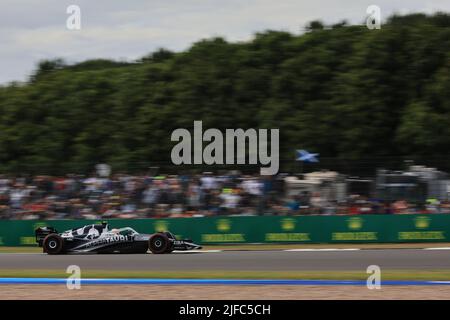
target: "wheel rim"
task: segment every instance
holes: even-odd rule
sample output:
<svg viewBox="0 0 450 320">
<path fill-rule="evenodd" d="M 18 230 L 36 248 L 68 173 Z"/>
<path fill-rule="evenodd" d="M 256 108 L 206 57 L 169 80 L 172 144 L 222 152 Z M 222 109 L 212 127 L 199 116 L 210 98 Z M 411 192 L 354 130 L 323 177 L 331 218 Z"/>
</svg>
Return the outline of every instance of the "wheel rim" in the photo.
<svg viewBox="0 0 450 320">
<path fill-rule="evenodd" d="M 160 248 L 162 245 L 162 241 L 160 239 L 156 239 L 154 245 L 155 243 L 155 247 Z"/>
<path fill-rule="evenodd" d="M 51 240 L 48 245 L 50 249 L 55 249 L 57 246 L 57 242 L 55 240 Z"/>
</svg>

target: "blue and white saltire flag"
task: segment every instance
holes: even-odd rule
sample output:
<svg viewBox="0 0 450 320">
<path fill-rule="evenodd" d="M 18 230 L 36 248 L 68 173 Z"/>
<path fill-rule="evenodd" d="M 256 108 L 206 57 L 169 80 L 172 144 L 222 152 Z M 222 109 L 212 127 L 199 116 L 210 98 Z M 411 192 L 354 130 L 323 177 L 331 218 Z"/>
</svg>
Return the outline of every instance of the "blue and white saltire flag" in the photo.
<svg viewBox="0 0 450 320">
<path fill-rule="evenodd" d="M 320 155 L 317 153 L 309 153 L 308 151 L 304 150 L 297 150 L 297 156 L 296 160 L 298 161 L 309 162 L 313 163 L 314 162 L 319 162 L 318 158 L 316 157 Z"/>
</svg>

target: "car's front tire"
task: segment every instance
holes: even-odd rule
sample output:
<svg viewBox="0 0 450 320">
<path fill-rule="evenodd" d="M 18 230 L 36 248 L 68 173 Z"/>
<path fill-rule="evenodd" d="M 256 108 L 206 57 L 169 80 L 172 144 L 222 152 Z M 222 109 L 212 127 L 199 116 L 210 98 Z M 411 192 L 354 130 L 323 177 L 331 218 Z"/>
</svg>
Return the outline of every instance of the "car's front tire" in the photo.
<svg viewBox="0 0 450 320">
<path fill-rule="evenodd" d="M 60 235 L 56 234 L 49 234 L 44 238 L 43 243 L 43 248 L 44 252 L 45 252 L 52 255 L 61 254 L 64 250 L 64 241 Z"/>
<path fill-rule="evenodd" d="M 162 233 L 159 233 L 152 235 L 149 240 L 149 247 L 150 251 L 154 254 L 160 254 L 167 253 L 170 249 L 170 241 L 166 234 Z"/>
</svg>

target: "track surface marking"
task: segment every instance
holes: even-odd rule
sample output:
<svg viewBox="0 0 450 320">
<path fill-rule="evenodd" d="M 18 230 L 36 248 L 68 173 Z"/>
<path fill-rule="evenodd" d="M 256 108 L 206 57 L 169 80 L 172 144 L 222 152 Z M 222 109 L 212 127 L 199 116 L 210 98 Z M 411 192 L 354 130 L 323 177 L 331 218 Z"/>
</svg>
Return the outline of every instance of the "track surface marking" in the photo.
<svg viewBox="0 0 450 320">
<path fill-rule="evenodd" d="M 438 269 L 450 269 L 450 253 L 444 250 L 402 249 L 390 249 L 386 250 L 328 251 L 297 251 L 293 252 L 279 251 L 230 251 L 187 254 L 182 253 L 163 255 L 142 254 L 138 255 L 70 255 L 52 256 L 44 254 L 0 254 L 0 277 L 2 269 L 66 269 L 68 265 L 77 265 L 86 270 L 138 270 L 161 271 L 216 270 L 246 270 L 265 271 L 334 270 L 364 270 L 370 265 L 376 265 L 386 269 L 417 269 L 421 270 Z"/>
</svg>

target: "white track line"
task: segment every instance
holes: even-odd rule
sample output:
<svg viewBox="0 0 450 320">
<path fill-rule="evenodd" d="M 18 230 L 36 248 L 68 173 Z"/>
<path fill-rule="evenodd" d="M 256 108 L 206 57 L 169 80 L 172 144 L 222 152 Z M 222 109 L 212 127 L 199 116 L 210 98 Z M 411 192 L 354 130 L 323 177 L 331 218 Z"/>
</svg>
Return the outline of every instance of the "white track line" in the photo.
<svg viewBox="0 0 450 320">
<path fill-rule="evenodd" d="M 184 253 L 182 254 L 191 253 L 212 253 L 221 252 L 224 250 L 191 250 L 185 251 L 179 250 L 181 251 L 175 250 L 174 249 L 173 253 Z"/>
<path fill-rule="evenodd" d="M 425 248 L 422 250 L 450 250 L 450 247 L 431 247 L 429 248 Z"/>
<path fill-rule="evenodd" d="M 282 251 L 291 252 L 313 252 L 322 251 L 326 252 L 339 251 L 358 251 L 361 249 L 357 248 L 340 248 L 342 249 L 336 248 L 324 248 L 312 249 L 308 249 L 302 248 L 304 249 L 286 249 Z"/>
</svg>

